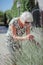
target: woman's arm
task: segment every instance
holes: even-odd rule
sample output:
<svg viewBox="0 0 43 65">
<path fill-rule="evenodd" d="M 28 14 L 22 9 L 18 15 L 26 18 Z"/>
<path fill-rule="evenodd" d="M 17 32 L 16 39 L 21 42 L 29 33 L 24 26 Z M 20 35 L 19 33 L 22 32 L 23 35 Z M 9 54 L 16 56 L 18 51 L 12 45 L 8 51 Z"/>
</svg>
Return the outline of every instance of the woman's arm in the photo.
<svg viewBox="0 0 43 65">
<path fill-rule="evenodd" d="M 27 35 L 25 36 L 21 36 L 21 37 L 16 35 L 16 31 L 17 33 L 15 26 L 11 25 L 9 26 L 12 33 L 13 38 L 17 40 L 26 40 L 27 39 Z"/>
<path fill-rule="evenodd" d="M 28 40 L 33 38 L 33 35 L 29 34 L 30 33 L 26 34 L 26 36 L 21 36 L 21 37 L 16 35 L 16 31 L 17 33 L 15 26 L 13 26 L 13 24 L 9 26 L 11 30 L 13 39 L 18 40 Z"/>
<path fill-rule="evenodd" d="M 37 42 L 34 38 L 34 36 L 30 34 L 30 29 L 28 28 L 27 27 L 26 32 L 27 36 L 29 40 L 34 42 L 36 46 L 37 44 L 40 48 L 41 47 L 39 42 Z"/>
<path fill-rule="evenodd" d="M 31 34 L 30 33 L 30 27 L 27 27 L 26 30 L 26 34 L 29 40 L 33 40 L 34 38 L 35 37 Z"/>
</svg>

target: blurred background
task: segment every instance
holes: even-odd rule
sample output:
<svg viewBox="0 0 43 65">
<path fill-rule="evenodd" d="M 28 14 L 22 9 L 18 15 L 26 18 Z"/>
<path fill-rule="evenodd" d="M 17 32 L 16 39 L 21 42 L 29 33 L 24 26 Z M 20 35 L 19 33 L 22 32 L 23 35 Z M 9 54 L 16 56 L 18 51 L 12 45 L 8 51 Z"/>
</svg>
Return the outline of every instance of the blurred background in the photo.
<svg viewBox="0 0 43 65">
<path fill-rule="evenodd" d="M 20 16 L 21 13 L 28 10 L 28 11 L 32 12 L 34 20 L 34 22 L 32 24 L 37 27 L 39 27 L 43 26 L 43 21 L 42 23 L 43 19 L 43 0 L 39 1 L 41 0 L 6 0 L 8 1 L 4 0 L 0 0 L 0 25 L 5 25 L 7 28 L 10 21 L 13 17 L 17 17 Z"/>
</svg>

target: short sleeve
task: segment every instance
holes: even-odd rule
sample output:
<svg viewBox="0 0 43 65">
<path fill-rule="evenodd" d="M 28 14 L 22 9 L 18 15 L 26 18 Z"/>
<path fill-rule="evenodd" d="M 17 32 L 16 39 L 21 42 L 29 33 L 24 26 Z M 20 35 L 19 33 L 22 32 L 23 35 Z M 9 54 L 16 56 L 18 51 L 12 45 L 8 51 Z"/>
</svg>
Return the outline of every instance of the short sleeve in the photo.
<svg viewBox="0 0 43 65">
<path fill-rule="evenodd" d="M 12 25 L 10 24 L 16 25 L 18 18 L 19 17 L 15 18 L 14 18 L 10 21 L 9 26 Z"/>
<path fill-rule="evenodd" d="M 9 26 L 14 23 L 15 19 L 16 18 L 14 18 L 10 21 Z"/>
</svg>

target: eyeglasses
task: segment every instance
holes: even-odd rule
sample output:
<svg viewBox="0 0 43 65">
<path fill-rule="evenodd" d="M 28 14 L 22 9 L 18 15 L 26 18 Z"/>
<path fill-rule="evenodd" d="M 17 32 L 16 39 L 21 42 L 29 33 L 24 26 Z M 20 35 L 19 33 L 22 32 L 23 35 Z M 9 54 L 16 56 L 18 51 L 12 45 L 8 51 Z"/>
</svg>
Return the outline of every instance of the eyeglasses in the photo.
<svg viewBox="0 0 43 65">
<path fill-rule="evenodd" d="M 29 24 L 29 22 L 25 21 L 25 23 Z"/>
</svg>

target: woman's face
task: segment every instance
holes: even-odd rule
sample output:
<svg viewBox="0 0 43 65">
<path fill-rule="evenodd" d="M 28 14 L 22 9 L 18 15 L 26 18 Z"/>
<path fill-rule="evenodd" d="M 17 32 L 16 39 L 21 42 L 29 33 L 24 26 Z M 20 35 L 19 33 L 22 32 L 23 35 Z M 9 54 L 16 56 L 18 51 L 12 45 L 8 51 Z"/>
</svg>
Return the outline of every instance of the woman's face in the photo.
<svg viewBox="0 0 43 65">
<path fill-rule="evenodd" d="M 27 22 L 25 22 L 25 26 L 30 28 L 31 27 L 31 23 Z"/>
</svg>

